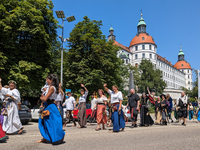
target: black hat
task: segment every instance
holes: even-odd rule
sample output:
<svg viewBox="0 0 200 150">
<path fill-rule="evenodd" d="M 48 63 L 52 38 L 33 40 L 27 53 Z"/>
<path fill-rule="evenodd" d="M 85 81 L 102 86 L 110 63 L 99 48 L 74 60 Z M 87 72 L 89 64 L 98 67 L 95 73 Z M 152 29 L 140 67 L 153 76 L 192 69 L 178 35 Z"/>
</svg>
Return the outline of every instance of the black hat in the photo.
<svg viewBox="0 0 200 150">
<path fill-rule="evenodd" d="M 164 96 L 166 100 L 166 95 L 165 94 L 161 94 L 160 96 L 161 100 L 163 95 Z"/>
</svg>

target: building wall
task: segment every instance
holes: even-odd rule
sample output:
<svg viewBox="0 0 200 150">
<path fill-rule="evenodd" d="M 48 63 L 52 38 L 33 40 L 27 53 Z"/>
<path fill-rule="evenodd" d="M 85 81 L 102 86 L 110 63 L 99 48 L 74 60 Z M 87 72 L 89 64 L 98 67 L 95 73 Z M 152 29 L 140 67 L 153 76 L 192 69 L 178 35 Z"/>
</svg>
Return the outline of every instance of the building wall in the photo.
<svg viewBox="0 0 200 150">
<path fill-rule="evenodd" d="M 163 73 L 163 80 L 166 82 L 167 86 L 166 88 L 171 89 L 180 89 L 181 87 L 185 87 L 185 74 L 172 66 L 163 62 L 159 60 L 157 60 L 156 68 L 161 70 Z"/>
<path fill-rule="evenodd" d="M 185 88 L 189 89 L 187 90 L 192 90 L 193 86 L 192 85 L 192 69 L 181 69 L 181 71 L 185 73 Z"/>
<path fill-rule="evenodd" d="M 150 61 L 154 64 L 156 64 L 156 58 L 157 60 L 156 53 L 156 45 L 147 43 L 142 43 L 144 44 L 138 44 L 130 47 L 130 52 L 132 53 L 133 61 L 133 65 L 135 66 L 140 64 L 142 60 L 143 59 L 147 59 L 152 60 Z"/>
</svg>

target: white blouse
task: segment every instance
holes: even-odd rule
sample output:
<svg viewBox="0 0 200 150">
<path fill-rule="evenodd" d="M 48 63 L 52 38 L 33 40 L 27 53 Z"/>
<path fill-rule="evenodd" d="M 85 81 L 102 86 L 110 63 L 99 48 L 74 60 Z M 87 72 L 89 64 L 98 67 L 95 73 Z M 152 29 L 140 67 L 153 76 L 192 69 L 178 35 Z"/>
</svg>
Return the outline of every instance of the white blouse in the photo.
<svg viewBox="0 0 200 150">
<path fill-rule="evenodd" d="M 108 101 L 107 97 L 103 96 L 100 98 L 101 97 L 97 98 L 96 103 L 99 104 L 104 104 L 105 101 Z"/>
<path fill-rule="evenodd" d="M 62 102 L 64 98 L 64 92 L 62 96 L 62 94 L 61 91 L 57 96 L 57 99 L 56 97 L 55 101 L 59 101 Z"/>
<path fill-rule="evenodd" d="M 51 96 L 47 99 L 53 100 L 52 99 L 56 100 L 57 98 L 58 93 L 57 95 L 56 90 L 56 89 L 53 85 L 52 87 L 54 88 L 54 93 L 50 95 Z M 44 94 L 46 95 L 48 93 L 49 89 L 51 86 L 49 86 L 45 92 Z"/>
<path fill-rule="evenodd" d="M 116 93 L 113 91 L 111 91 L 110 88 L 108 92 L 111 96 L 111 104 L 115 103 L 119 103 L 120 100 L 123 100 L 123 96 L 121 91 L 118 91 L 118 93 Z"/>
<path fill-rule="evenodd" d="M 7 88 L 2 87 L 1 92 L 4 97 L 6 94 L 7 94 L 14 97 L 15 101 L 14 99 L 14 102 L 19 103 L 21 100 L 19 91 L 16 89 L 10 90 L 10 88 L 7 89 Z"/>
<path fill-rule="evenodd" d="M 72 96 L 71 96 L 67 99 L 66 99 L 65 103 L 67 111 L 68 110 L 73 110 L 74 108 L 74 103 L 76 103 L 75 98 Z"/>
<path fill-rule="evenodd" d="M 82 102 L 86 102 L 87 96 L 89 91 L 85 92 L 86 93 L 82 96 L 80 96 L 79 100 L 79 104 Z"/>
</svg>

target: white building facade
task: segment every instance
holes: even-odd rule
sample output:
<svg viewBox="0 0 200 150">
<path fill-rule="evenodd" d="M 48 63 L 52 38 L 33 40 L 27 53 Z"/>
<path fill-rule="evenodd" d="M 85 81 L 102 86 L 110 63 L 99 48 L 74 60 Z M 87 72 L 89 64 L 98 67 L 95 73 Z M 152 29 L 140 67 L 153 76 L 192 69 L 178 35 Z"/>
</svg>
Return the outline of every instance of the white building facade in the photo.
<svg viewBox="0 0 200 150">
<path fill-rule="evenodd" d="M 154 41 L 154 40 L 146 31 L 146 24 L 143 19 L 141 13 L 141 18 L 137 26 L 138 33 L 136 35 L 131 41 L 129 47 L 123 45 L 115 41 L 115 36 L 113 35 L 114 31 L 115 30 L 111 27 L 109 31 L 110 35 L 108 36 L 108 40 L 114 40 L 114 45 L 118 45 L 121 49 L 118 53 L 118 57 L 119 57 L 123 60 L 124 60 L 125 65 L 129 63 L 134 66 L 138 66 L 141 63 L 142 59 L 149 59 L 154 64 L 156 68 L 161 70 L 163 74 L 163 80 L 166 82 L 167 86 L 165 90 L 164 91 L 165 94 L 168 93 L 174 98 L 178 98 L 179 97 L 181 92 L 182 92 L 181 87 L 184 87 L 190 90 L 192 89 L 192 70 L 189 63 L 185 61 L 184 56 L 182 49 L 179 51 L 178 58 L 178 62 L 174 65 L 172 65 L 169 61 L 157 54 L 157 46 Z"/>
</svg>

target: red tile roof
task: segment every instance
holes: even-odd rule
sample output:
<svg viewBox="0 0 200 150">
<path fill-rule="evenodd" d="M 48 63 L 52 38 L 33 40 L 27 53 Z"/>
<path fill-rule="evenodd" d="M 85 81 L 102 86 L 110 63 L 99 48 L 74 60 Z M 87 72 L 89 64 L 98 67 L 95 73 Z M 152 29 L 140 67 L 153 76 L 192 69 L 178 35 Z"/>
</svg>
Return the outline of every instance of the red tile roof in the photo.
<svg viewBox="0 0 200 150">
<path fill-rule="evenodd" d="M 129 49 L 129 47 L 125 46 L 120 43 L 116 41 L 114 41 L 114 45 L 116 45 L 120 47 L 124 50 L 130 53 L 131 53 Z"/>
</svg>

